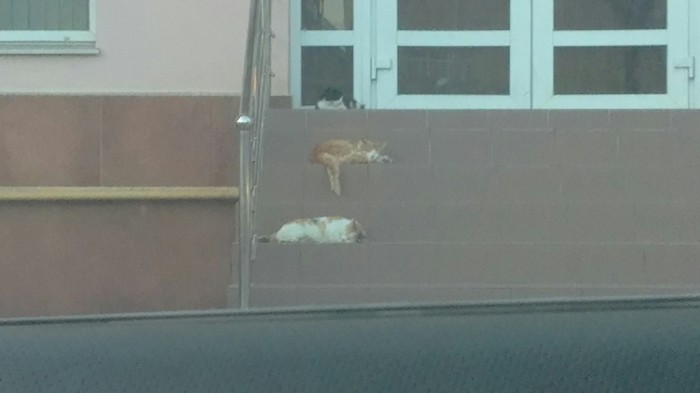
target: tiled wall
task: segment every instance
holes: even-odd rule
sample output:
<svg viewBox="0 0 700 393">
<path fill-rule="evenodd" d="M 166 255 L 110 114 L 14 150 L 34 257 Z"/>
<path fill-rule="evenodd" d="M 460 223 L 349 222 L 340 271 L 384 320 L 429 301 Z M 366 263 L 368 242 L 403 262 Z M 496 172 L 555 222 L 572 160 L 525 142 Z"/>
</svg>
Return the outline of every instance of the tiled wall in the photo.
<svg viewBox="0 0 700 393">
<path fill-rule="evenodd" d="M 235 235 L 235 205 L 227 202 L 147 202 L 91 203 L 0 203 L 0 318 L 5 317 L 220 308 L 226 307 L 226 289 L 231 281 L 231 244 Z"/>
<path fill-rule="evenodd" d="M 88 313 L 217 308 L 226 306 L 226 288 L 231 281 L 231 246 L 235 233 L 235 204 L 227 202 L 192 202 L 48 203 L 0 203 L 0 317 Z M 238 184 L 238 149 L 234 121 L 239 101 L 233 97 L 0 96 L 0 186 L 228 186 Z"/>
<path fill-rule="evenodd" d="M 269 121 L 258 227 L 259 233 L 268 234 L 290 219 L 323 215 L 343 215 L 357 218 L 368 232 L 368 241 L 361 245 L 330 246 L 261 244 L 253 268 L 253 302 L 260 305 L 499 299 L 519 299 L 527 297 L 629 295 L 690 292 L 700 288 L 700 111 L 349 111 L 341 113 L 313 111 L 277 111 Z M 310 151 L 316 142 L 333 137 L 355 138 L 366 137 L 388 141 L 388 153 L 395 158 L 391 165 L 348 165 L 341 168 L 342 197 L 331 194 L 324 168 L 310 162 Z"/>
<path fill-rule="evenodd" d="M 0 186 L 214 186 L 235 185 L 237 181 L 237 139 L 233 127 L 239 101 L 232 97 L 143 97 L 61 96 L 0 96 Z"/>
</svg>

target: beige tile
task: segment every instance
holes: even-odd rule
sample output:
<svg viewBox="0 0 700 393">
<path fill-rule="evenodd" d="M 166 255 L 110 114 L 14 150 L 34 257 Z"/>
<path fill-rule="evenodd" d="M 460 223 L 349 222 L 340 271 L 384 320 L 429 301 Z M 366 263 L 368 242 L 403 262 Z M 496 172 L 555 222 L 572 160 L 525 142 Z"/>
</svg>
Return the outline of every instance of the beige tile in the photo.
<svg viewBox="0 0 700 393">
<path fill-rule="evenodd" d="M 238 108 L 238 99 L 229 97 L 217 97 L 212 100 L 211 128 L 212 148 L 212 160 L 211 179 L 210 184 L 214 186 L 237 186 L 239 177 L 239 134 L 234 125 L 235 119 L 237 115 L 236 111 L 230 108 Z"/>
<path fill-rule="evenodd" d="M 496 176 L 498 168 L 494 166 L 479 166 L 447 164 L 436 164 L 431 166 L 432 170 L 432 188 L 433 193 L 432 198 L 439 203 L 455 204 L 459 203 L 476 202 L 490 202 L 496 200 L 501 196 L 498 193 L 498 176 Z"/>
<path fill-rule="evenodd" d="M 623 129 L 632 130 L 665 130 L 670 128 L 671 120 L 670 111 L 666 110 L 612 110 L 610 114 L 612 128 L 623 130 Z"/>
<path fill-rule="evenodd" d="M 549 111 L 541 110 L 494 110 L 489 112 L 490 126 L 495 130 L 537 129 L 549 128 Z"/>
<path fill-rule="evenodd" d="M 102 185 L 125 186 L 204 186 L 211 184 L 214 139 L 217 143 L 222 142 L 221 127 L 218 127 L 217 138 L 212 137 L 212 109 L 215 99 L 203 97 L 109 97 L 104 100 L 104 125 L 102 151 Z M 224 157 L 226 152 L 218 151 Z"/>
<path fill-rule="evenodd" d="M 428 125 L 431 130 L 436 129 L 453 129 L 457 130 L 480 129 L 487 129 L 489 126 L 489 111 L 485 110 L 427 110 L 428 121 Z"/>
<path fill-rule="evenodd" d="M 426 202 L 432 200 L 437 191 L 433 186 L 431 176 L 431 168 L 426 165 L 380 164 L 368 166 L 369 174 L 367 189 L 367 199 L 373 201 L 393 201 L 398 202 L 407 201 Z"/>
<path fill-rule="evenodd" d="M 231 281 L 231 244 L 234 238 L 233 221 L 233 204 L 211 202 L 210 203 L 66 204 L 5 205 L 0 210 L 0 216 L 4 224 L 0 232 L 0 271 L 5 272 L 0 278 L 0 313 L 3 317 L 219 308 L 226 305 L 226 288 Z"/>
<path fill-rule="evenodd" d="M 619 159 L 621 165 L 657 165 L 682 164 L 681 158 L 683 157 L 681 153 L 683 141 L 680 134 L 667 129 L 659 131 L 649 131 L 624 129 L 620 131 L 619 142 Z"/>
<path fill-rule="evenodd" d="M 255 286 L 266 285 L 284 285 L 295 286 L 301 279 L 301 250 L 302 246 L 291 244 L 262 243 L 257 245 L 256 257 L 251 266 L 251 285 Z"/>
<path fill-rule="evenodd" d="M 431 164 L 450 165 L 485 165 L 490 163 L 492 159 L 492 136 L 491 132 L 485 129 L 431 129 L 430 152 L 430 160 Z"/>
<path fill-rule="evenodd" d="M 499 165 L 549 165 L 553 162 L 554 154 L 554 132 L 548 129 L 516 129 L 514 130 L 500 130 L 495 132 L 493 136 L 493 162 Z"/>
<path fill-rule="evenodd" d="M 594 167 L 586 166 L 582 167 L 564 168 L 560 170 L 562 193 L 561 198 L 563 202 L 624 202 L 626 199 L 625 186 L 626 182 L 625 171 L 619 167 Z"/>
<path fill-rule="evenodd" d="M 367 121 L 369 129 L 373 132 L 381 130 L 401 130 L 405 131 L 411 129 L 427 130 L 427 116 L 425 111 L 419 110 L 372 110 L 367 112 Z"/>
<path fill-rule="evenodd" d="M 576 129 L 570 128 L 564 131 L 556 130 L 554 149 L 554 164 L 569 168 L 586 167 L 610 167 L 618 164 L 618 131 L 608 129 L 598 130 L 591 130 L 582 125 L 576 125 Z"/>
<path fill-rule="evenodd" d="M 549 112 L 549 125 L 558 133 L 566 133 L 573 130 L 589 131 L 593 130 L 610 129 L 610 112 L 607 110 L 553 110 Z"/>
<path fill-rule="evenodd" d="M 44 96 L 1 96 L 0 101 L 0 169 L 0 186 L 96 186 L 100 184 L 100 141 L 102 129 L 102 97 Z"/>
<path fill-rule="evenodd" d="M 299 283 L 306 285 L 335 284 L 364 284 L 367 280 L 367 272 L 363 267 L 367 260 L 366 253 L 366 246 L 362 244 L 342 244 L 322 245 L 304 245 L 301 249 L 302 257 L 299 278 Z"/>
</svg>

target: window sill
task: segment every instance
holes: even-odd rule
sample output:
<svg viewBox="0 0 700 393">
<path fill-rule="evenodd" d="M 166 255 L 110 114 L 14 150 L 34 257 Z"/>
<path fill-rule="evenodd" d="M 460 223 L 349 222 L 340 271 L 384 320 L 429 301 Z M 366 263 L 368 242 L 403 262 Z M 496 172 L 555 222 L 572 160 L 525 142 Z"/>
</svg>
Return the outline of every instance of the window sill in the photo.
<svg viewBox="0 0 700 393">
<path fill-rule="evenodd" d="M 96 47 L 94 42 L 7 42 L 0 42 L 0 55 L 98 55 L 101 51 Z"/>
</svg>

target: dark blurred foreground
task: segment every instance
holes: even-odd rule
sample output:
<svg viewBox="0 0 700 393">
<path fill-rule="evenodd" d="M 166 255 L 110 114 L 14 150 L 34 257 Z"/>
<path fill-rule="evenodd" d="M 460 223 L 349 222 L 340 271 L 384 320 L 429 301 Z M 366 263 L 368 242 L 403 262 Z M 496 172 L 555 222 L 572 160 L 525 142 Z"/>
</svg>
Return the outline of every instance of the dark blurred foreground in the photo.
<svg viewBox="0 0 700 393">
<path fill-rule="evenodd" d="M 681 298 L 562 302 L 358 308 L 344 309 L 218 313 L 102 316 L 60 319 L 7 320 L 0 322 L 0 392 L 356 392 L 700 392 L 700 302 L 695 297 Z"/>
</svg>

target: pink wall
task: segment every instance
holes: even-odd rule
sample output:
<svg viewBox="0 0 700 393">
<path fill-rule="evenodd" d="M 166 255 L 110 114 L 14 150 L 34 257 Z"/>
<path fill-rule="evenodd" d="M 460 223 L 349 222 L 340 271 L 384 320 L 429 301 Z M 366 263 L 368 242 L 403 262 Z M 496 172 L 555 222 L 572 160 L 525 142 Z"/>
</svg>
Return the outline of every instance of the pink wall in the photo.
<svg viewBox="0 0 700 393">
<path fill-rule="evenodd" d="M 97 45 L 101 52 L 98 56 L 18 56 L 0 55 L 0 93 L 41 94 L 214 94 L 240 95 L 249 0 L 152 0 L 148 1 L 126 0 L 100 0 L 97 4 Z M 275 32 L 278 38 L 275 44 L 275 79 L 273 95 L 288 95 L 287 80 L 288 0 L 273 0 L 275 4 Z"/>
</svg>

